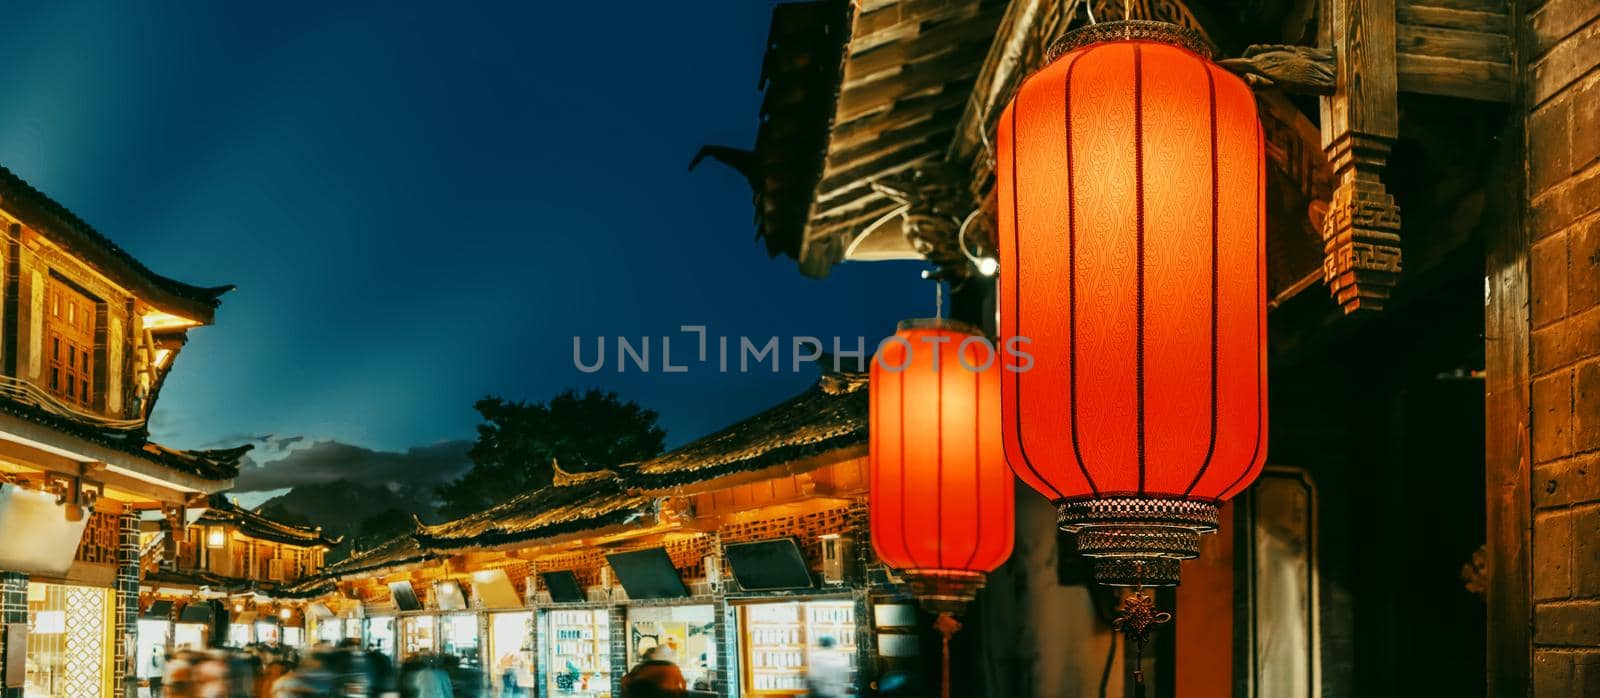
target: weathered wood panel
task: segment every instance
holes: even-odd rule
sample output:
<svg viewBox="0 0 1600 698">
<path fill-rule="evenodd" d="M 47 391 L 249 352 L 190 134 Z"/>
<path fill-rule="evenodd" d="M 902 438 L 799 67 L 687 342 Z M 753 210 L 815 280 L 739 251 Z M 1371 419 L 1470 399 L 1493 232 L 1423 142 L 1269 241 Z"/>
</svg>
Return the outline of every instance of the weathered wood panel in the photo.
<svg viewBox="0 0 1600 698">
<path fill-rule="evenodd" d="M 1401 23 L 1396 29 L 1397 50 L 1403 54 L 1449 58 L 1464 61 L 1479 61 L 1509 63 L 1509 38 L 1503 33 L 1493 33 L 1407 24 Z"/>
<path fill-rule="evenodd" d="M 1439 95 L 1492 102 L 1508 102 L 1512 94 L 1512 69 L 1508 63 L 1458 60 L 1450 58 L 1402 53 L 1397 56 L 1396 70 L 1399 89 L 1404 92 Z"/>
</svg>

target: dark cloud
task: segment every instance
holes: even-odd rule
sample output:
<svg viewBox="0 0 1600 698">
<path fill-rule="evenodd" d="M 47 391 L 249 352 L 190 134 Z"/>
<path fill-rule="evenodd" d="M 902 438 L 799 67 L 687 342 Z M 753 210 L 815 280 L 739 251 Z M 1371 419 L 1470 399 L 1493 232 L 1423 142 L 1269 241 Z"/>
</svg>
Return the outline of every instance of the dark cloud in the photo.
<svg viewBox="0 0 1600 698">
<path fill-rule="evenodd" d="M 323 440 L 291 450 L 282 458 L 258 464 L 252 460 L 243 464 L 234 492 L 251 492 L 331 483 L 344 480 L 369 484 L 394 483 L 434 485 L 456 478 L 472 466 L 467 454 L 473 442 L 462 440 L 412 447 L 402 452 L 379 451 L 331 440 Z"/>
</svg>

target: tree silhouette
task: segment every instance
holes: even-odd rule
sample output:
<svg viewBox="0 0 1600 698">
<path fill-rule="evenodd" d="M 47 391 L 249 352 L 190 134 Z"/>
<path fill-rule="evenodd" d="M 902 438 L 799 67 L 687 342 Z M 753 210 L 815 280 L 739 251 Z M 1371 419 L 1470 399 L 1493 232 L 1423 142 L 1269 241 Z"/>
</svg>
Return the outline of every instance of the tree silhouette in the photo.
<svg viewBox="0 0 1600 698">
<path fill-rule="evenodd" d="M 662 452 L 665 433 L 656 423 L 659 414 L 630 401 L 623 402 L 616 393 L 591 389 L 581 393 L 570 389 L 543 403 L 511 402 L 490 395 L 474 405 L 485 421 L 478 426 L 478 439 L 468 454 L 475 465 L 464 476 L 437 489 L 441 514 L 452 518 L 474 513 L 528 491 L 548 486 L 553 478 L 552 460 L 558 460 L 564 471 L 575 472 L 595 470 L 647 459 Z"/>
</svg>

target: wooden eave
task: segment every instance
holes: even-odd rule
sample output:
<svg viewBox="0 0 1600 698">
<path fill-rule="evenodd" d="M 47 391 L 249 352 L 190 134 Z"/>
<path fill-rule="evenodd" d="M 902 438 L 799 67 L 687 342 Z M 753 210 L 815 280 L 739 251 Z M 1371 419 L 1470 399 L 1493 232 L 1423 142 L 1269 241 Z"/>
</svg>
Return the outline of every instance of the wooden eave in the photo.
<svg viewBox="0 0 1600 698">
<path fill-rule="evenodd" d="M 894 208 L 894 203 L 871 190 L 870 182 L 940 158 L 949 144 L 983 58 L 1007 3 L 990 0 L 957 0 L 953 2 L 883 0 L 861 4 L 853 14 L 819 178 L 811 194 L 798 249 L 798 259 L 804 274 L 821 277 L 843 257 L 845 249 L 864 226 Z M 878 248 L 879 256 L 915 258 L 918 254 L 905 242 L 898 251 L 892 242 Z"/>
<path fill-rule="evenodd" d="M 0 205 L 7 213 L 68 251 L 82 263 L 126 289 L 141 301 L 161 310 L 207 325 L 212 323 L 222 295 L 233 289 L 231 285 L 208 287 L 190 285 L 156 273 L 73 213 L 5 168 L 0 167 Z"/>
<path fill-rule="evenodd" d="M 832 465 L 868 456 L 870 448 L 868 443 L 857 443 L 823 453 L 753 471 L 737 472 L 687 484 L 634 489 L 637 493 L 649 496 L 689 496 L 706 493 L 746 484 L 780 478 L 801 475 Z"/>
</svg>

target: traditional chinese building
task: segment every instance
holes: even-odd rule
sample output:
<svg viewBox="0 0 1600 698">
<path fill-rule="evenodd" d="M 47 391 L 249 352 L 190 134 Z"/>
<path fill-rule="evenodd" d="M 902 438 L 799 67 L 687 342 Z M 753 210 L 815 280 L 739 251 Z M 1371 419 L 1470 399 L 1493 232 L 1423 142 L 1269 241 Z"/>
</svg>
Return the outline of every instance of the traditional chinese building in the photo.
<svg viewBox="0 0 1600 698">
<path fill-rule="evenodd" d="M 0 622 L 4 623 L 0 696 L 122 697 L 131 662 L 139 610 L 140 528 L 143 517 L 183 522 L 188 508 L 202 506 L 210 495 L 230 487 L 244 450 L 179 451 L 148 441 L 147 421 L 190 330 L 210 324 L 226 287 L 200 288 L 157 275 L 82 220 L 11 173 L 0 168 L 0 262 L 6 271 L 0 285 L 0 530 Z"/>
<path fill-rule="evenodd" d="M 584 474 L 559 470 L 552 485 L 459 520 L 427 526 L 329 566 L 325 576 L 340 589 L 316 602 L 331 612 L 317 618 L 317 637 L 353 636 L 402 658 L 428 652 L 452 653 L 501 677 L 508 667 L 522 667 L 524 682 L 544 696 L 614 696 L 615 682 L 649 647 L 668 647 L 688 678 L 711 695 L 791 695 L 803 691 L 803 670 L 818 637 L 832 637 L 837 652 L 867 678 L 877 665 L 915 661 L 915 611 L 867 552 L 865 519 L 866 392 L 863 374 L 828 372 L 816 386 L 781 404 L 649 461 Z M 867 619 L 879 613 L 878 631 Z"/>
<path fill-rule="evenodd" d="M 136 676 L 143 681 L 152 677 L 160 666 L 157 656 L 175 649 L 199 649 L 220 645 L 239 647 L 255 643 L 297 646 L 305 644 L 303 599 L 328 590 L 316 581 L 328 550 L 341 542 L 322 534 L 321 529 L 284 524 L 242 507 L 224 495 L 212 495 L 201 509 L 191 510 L 195 521 L 173 536 L 165 522 L 152 522 L 141 534 L 142 561 L 140 630 Z"/>
<path fill-rule="evenodd" d="M 794 259 L 803 275 L 822 278 L 836 263 L 925 258 L 955 290 L 954 317 L 993 330 L 995 246 L 996 120 L 1058 37 L 1093 20 L 1153 19 L 1198 31 L 1254 89 L 1265 142 L 1271 412 L 1268 467 L 1253 490 L 1223 511 L 1221 529 L 1185 569 L 1183 584 L 1159 599 L 1175 613 L 1143 658 L 1157 695 L 1212 696 L 1451 694 L 1578 695 L 1597 690 L 1600 565 L 1592 554 L 1597 515 L 1593 478 L 1600 408 L 1596 209 L 1600 5 L 1580 1 L 1406 0 L 1268 3 L 1251 0 L 881 2 L 795 2 L 776 7 L 763 67 L 762 125 L 752 149 L 707 148 L 750 181 L 766 251 Z M 1069 540 L 1056 536 L 1054 504 L 1021 487 L 1017 497 L 1017 553 L 978 599 L 978 644 L 955 669 L 958 695 L 1120 695 L 1135 663 L 1109 632 L 1107 595 L 1086 583 Z"/>
</svg>

